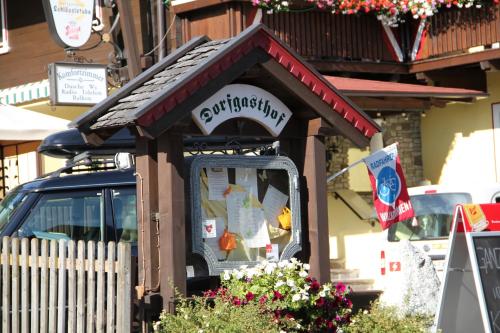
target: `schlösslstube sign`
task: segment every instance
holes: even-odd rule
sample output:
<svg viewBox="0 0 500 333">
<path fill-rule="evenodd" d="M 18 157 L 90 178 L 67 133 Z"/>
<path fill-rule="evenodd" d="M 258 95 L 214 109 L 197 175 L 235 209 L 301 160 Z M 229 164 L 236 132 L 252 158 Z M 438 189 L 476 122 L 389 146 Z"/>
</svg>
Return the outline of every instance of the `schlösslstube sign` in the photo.
<svg viewBox="0 0 500 333">
<path fill-rule="evenodd" d="M 43 4 L 46 18 L 50 29 L 51 35 L 60 46 L 77 48 L 85 44 L 90 37 L 92 26 L 94 7 L 94 0 L 43 0 Z"/>
<path fill-rule="evenodd" d="M 196 123 L 205 135 L 209 134 L 219 125 L 227 120 L 237 118 L 247 118 L 255 121 L 268 130 L 273 136 L 277 137 L 290 119 L 292 114 L 288 107 L 273 95 L 266 91 L 258 87 L 244 84 L 232 84 L 224 87 L 192 111 L 192 118 Z"/>
</svg>

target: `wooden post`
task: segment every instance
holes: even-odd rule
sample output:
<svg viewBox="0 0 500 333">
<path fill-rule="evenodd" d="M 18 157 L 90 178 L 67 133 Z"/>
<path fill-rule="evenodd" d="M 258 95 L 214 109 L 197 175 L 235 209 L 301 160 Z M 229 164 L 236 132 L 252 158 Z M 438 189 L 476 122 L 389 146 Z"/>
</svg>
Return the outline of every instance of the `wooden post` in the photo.
<svg viewBox="0 0 500 333">
<path fill-rule="evenodd" d="M 186 295 L 186 250 L 185 241 L 184 180 L 183 175 L 184 165 L 183 146 L 182 135 L 171 133 L 168 131 L 159 136 L 157 140 L 158 146 L 158 182 L 160 229 L 160 290 L 163 301 L 163 309 L 173 313 L 175 293 L 174 287 L 182 294 Z"/>
<path fill-rule="evenodd" d="M 308 217 L 308 229 L 310 248 L 310 256 L 309 260 L 311 276 L 316 277 L 320 283 L 330 282 L 329 250 L 328 214 L 327 199 L 326 174 L 326 162 L 324 136 L 314 135 L 308 129 L 308 135 L 305 140 L 304 165 L 304 175 L 306 180 L 308 195 L 307 211 Z M 318 118 L 310 121 L 313 122 L 318 121 Z"/>
<path fill-rule="evenodd" d="M 139 51 L 135 30 L 135 28 L 131 6 L 131 2 L 128 0 L 118 0 L 116 1 L 120 15 L 120 27 L 122 32 L 125 49 L 127 60 L 127 65 L 129 76 L 129 80 L 131 80 L 135 77 L 141 73 L 141 69 Z"/>
<path fill-rule="evenodd" d="M 159 279 L 159 252 L 158 248 L 157 223 L 154 215 L 158 212 L 158 173 L 156 145 L 155 142 L 142 137 L 138 137 L 136 143 L 136 168 L 137 190 L 137 209 L 138 231 L 138 267 L 139 273 L 138 282 L 139 286 L 144 286 L 146 290 L 153 290 L 158 289 Z"/>
</svg>

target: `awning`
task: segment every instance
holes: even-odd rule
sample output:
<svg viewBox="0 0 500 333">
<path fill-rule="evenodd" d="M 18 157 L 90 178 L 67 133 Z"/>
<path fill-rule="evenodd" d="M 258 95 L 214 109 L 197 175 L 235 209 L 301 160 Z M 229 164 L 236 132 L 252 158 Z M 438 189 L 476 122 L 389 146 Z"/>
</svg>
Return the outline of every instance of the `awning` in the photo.
<svg viewBox="0 0 500 333">
<path fill-rule="evenodd" d="M 489 95 L 486 92 L 474 90 L 448 87 L 440 87 L 423 85 L 381 81 L 329 76 L 324 76 L 328 81 L 344 94 L 348 96 L 379 97 L 402 97 L 425 98 L 461 99 L 466 98 L 470 98 L 485 97 Z"/>
<path fill-rule="evenodd" d="M 8 105 L 4 105 L 0 104 L 0 140 L 17 141 L 22 141 L 41 140 L 51 134 L 68 128 L 69 121 L 64 119 Z"/>
</svg>

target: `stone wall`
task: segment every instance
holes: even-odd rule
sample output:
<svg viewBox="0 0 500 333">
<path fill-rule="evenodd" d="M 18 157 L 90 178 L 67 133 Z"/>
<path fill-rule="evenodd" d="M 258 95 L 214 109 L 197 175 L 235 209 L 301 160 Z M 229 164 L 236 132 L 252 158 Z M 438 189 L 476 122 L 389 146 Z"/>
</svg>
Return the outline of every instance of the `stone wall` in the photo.
<svg viewBox="0 0 500 333">
<path fill-rule="evenodd" d="M 423 169 L 420 126 L 421 116 L 421 112 L 411 112 L 384 116 L 381 120 L 381 126 L 383 130 L 383 138 L 385 146 L 398 142 L 398 152 L 408 187 L 417 186 L 423 179 Z M 326 138 L 327 160 L 327 176 L 331 175 L 339 171 L 348 165 L 348 149 L 353 146 L 348 139 L 341 137 L 331 137 Z M 348 171 L 328 184 L 328 192 L 338 189 L 349 188 Z"/>
</svg>

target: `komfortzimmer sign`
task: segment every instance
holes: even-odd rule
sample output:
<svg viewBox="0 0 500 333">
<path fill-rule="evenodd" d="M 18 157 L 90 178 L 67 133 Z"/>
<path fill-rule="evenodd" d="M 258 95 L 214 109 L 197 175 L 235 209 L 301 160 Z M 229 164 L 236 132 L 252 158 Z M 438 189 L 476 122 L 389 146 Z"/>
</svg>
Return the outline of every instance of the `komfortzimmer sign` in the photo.
<svg viewBox="0 0 500 333">
<path fill-rule="evenodd" d="M 268 130 L 273 136 L 277 137 L 290 119 L 292 114 L 288 107 L 273 95 L 266 91 L 258 87 L 244 84 L 232 84 L 224 87 L 192 111 L 192 118 L 205 135 L 209 134 L 219 125 L 227 120 L 235 118 L 246 118 L 254 120 Z"/>
</svg>

